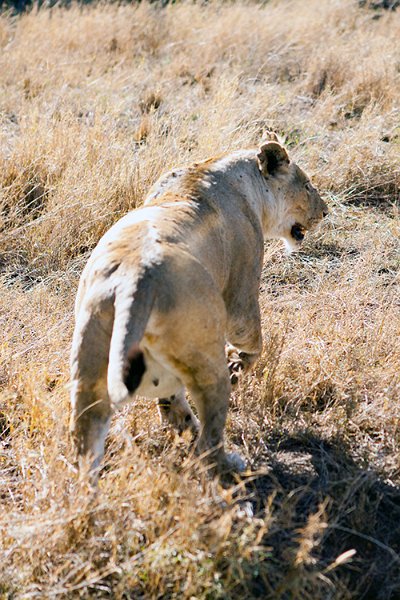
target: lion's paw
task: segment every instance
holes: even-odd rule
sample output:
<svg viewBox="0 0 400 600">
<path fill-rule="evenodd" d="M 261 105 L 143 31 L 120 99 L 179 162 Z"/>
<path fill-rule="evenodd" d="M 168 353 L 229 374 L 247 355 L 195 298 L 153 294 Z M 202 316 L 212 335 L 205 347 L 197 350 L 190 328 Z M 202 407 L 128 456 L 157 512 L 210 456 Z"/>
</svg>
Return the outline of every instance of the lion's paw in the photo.
<svg viewBox="0 0 400 600">
<path fill-rule="evenodd" d="M 227 345 L 226 350 L 226 354 L 230 376 L 230 381 L 233 386 L 238 383 L 240 374 L 244 370 L 245 366 L 243 359 L 243 354 L 238 349 L 231 345 Z"/>
<path fill-rule="evenodd" d="M 230 453 L 225 455 L 221 465 L 220 466 L 220 470 L 235 472 L 239 473 L 245 471 L 247 466 L 246 461 L 237 453 Z"/>
</svg>

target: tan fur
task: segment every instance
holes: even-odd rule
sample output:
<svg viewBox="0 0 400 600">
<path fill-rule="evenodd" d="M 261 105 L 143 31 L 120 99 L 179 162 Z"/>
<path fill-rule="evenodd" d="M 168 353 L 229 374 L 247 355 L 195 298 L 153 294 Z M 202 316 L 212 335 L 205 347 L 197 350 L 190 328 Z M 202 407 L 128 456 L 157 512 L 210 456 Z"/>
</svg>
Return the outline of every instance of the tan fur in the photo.
<svg viewBox="0 0 400 600">
<path fill-rule="evenodd" d="M 262 346 L 258 293 L 262 263 L 264 238 L 282 238 L 291 249 L 298 247 L 304 232 L 316 225 L 327 211 L 327 207 L 302 170 L 290 161 L 286 151 L 273 135 L 256 150 L 245 150 L 167 173 L 153 187 L 143 207 L 126 215 L 100 240 L 82 274 L 76 302 L 76 325 L 71 355 L 72 401 L 71 429 L 79 456 L 94 468 L 100 464 L 110 417 L 114 409 L 138 395 L 161 398 L 160 411 L 163 418 L 181 430 L 190 427 L 195 434 L 200 429 L 197 449 L 221 469 L 245 467 L 238 455 L 226 455 L 223 448 L 223 434 L 232 380 L 236 382 L 239 370 L 250 368 L 258 358 Z M 188 390 L 198 412 L 200 424 L 185 399 L 184 387 Z M 229 341 L 229 351 L 224 350 Z"/>
</svg>

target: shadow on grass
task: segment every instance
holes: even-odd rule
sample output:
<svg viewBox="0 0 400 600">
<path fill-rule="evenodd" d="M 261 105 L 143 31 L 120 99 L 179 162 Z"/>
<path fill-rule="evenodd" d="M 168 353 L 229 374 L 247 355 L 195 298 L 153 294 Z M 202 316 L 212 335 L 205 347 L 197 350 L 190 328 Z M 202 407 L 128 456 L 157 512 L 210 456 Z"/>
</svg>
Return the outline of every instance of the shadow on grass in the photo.
<svg viewBox="0 0 400 600">
<path fill-rule="evenodd" d="M 312 580 L 312 571 L 320 580 L 321 598 L 353 598 L 369 600 L 396 600 L 400 598 L 400 488 L 386 481 L 376 472 L 355 462 L 341 440 L 329 442 L 308 433 L 285 437 L 282 433 L 268 438 L 268 473 L 258 477 L 246 485 L 254 514 L 264 513 L 267 505 L 273 516 L 273 525 L 263 539 L 263 544 L 272 549 L 279 576 L 272 586 L 259 576 L 246 583 L 247 593 L 254 597 L 293 599 L 309 597 L 306 588 Z M 352 561 L 335 569 L 328 569 L 338 556 L 349 550 L 357 551 Z M 301 537 L 304 541 L 308 535 L 309 540 L 303 549 L 307 559 L 301 562 Z M 320 512 L 319 523 L 312 518 Z M 324 572 L 329 574 L 324 585 Z"/>
</svg>

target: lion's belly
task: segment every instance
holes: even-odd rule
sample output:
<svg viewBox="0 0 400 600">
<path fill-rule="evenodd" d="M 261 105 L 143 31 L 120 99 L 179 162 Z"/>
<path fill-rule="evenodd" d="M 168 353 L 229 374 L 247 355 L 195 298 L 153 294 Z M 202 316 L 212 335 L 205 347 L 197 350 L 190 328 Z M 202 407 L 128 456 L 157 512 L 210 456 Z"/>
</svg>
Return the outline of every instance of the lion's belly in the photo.
<svg viewBox="0 0 400 600">
<path fill-rule="evenodd" d="M 182 383 L 177 377 L 150 354 L 146 351 L 145 356 L 145 363 L 146 369 L 143 375 L 139 386 L 135 391 L 135 395 L 144 396 L 150 398 L 166 398 L 171 396 L 178 392 L 182 387 Z"/>
</svg>

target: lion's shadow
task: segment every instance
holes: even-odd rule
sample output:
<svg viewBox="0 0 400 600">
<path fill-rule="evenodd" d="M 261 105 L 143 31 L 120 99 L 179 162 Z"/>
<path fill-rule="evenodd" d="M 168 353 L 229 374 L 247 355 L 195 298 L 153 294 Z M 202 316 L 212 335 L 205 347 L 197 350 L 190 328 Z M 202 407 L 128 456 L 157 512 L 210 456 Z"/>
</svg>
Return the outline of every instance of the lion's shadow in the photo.
<svg viewBox="0 0 400 600">
<path fill-rule="evenodd" d="M 292 436 L 280 433 L 270 435 L 267 440 L 268 454 L 264 465 L 267 472 L 252 479 L 245 486 L 254 514 L 264 514 L 266 507 L 274 513 L 274 525 L 265 536 L 264 543 L 274 549 L 276 560 L 290 562 L 289 556 L 293 557 L 299 545 L 300 531 L 321 508 L 326 525 L 319 542 L 311 553 L 315 564 L 323 570 L 344 552 L 353 548 L 356 553 L 351 563 L 341 566 L 336 572 L 339 579 L 346 582 L 345 587 L 353 594 L 348 597 L 375 600 L 396 600 L 400 598 L 400 487 L 385 481 L 379 473 L 355 460 L 342 440 L 327 441 L 308 432 Z M 289 590 L 276 597 L 292 598 Z M 269 597 L 261 585 L 260 596 Z M 254 582 L 257 590 L 261 582 Z M 279 588 L 285 590 L 284 585 Z"/>
</svg>

